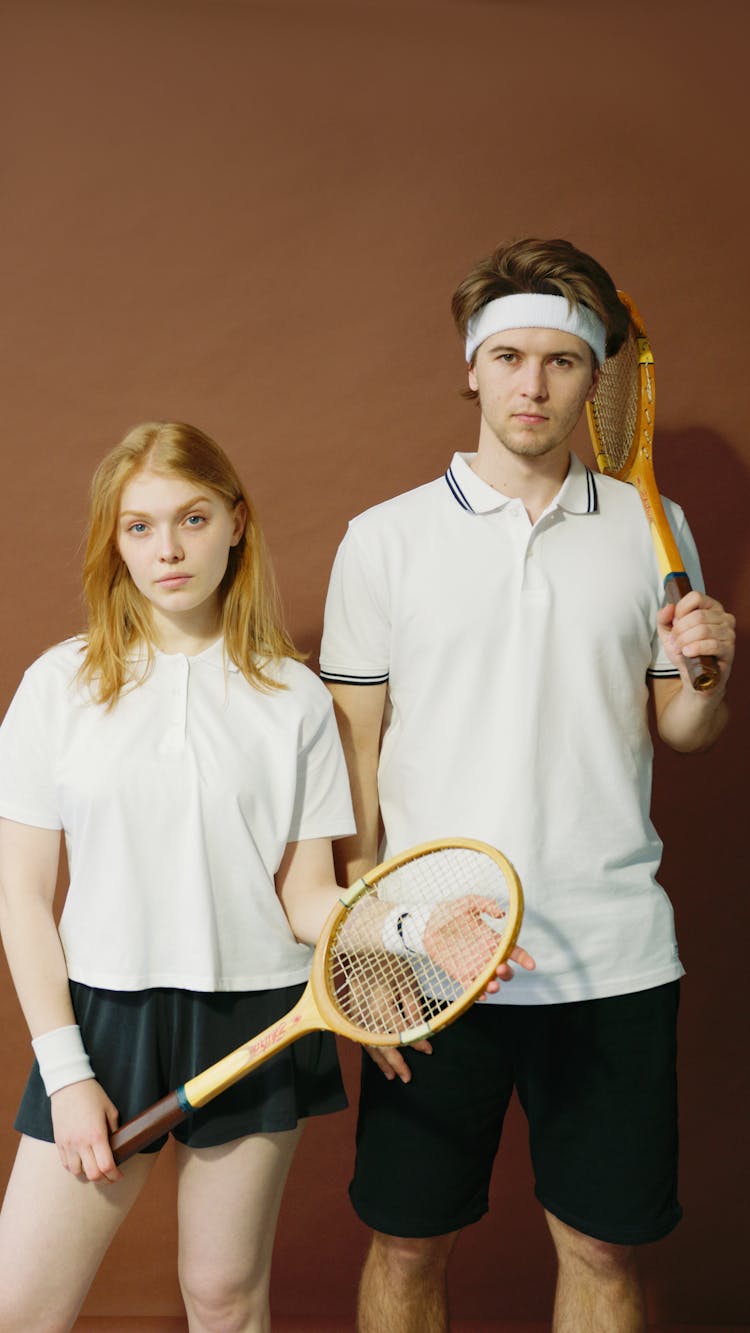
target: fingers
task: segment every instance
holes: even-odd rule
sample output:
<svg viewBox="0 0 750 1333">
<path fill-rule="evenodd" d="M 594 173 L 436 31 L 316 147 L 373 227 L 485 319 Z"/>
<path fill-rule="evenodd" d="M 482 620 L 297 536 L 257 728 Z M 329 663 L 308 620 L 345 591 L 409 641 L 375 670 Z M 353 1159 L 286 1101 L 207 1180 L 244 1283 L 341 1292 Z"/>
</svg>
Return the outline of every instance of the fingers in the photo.
<svg viewBox="0 0 750 1333">
<path fill-rule="evenodd" d="M 424 1019 L 419 994 L 412 989 L 401 987 L 398 994 L 398 1004 L 403 1017 L 403 1022 L 408 1029 L 423 1023 Z"/>
<path fill-rule="evenodd" d="M 733 662 L 735 642 L 735 617 L 724 609 L 721 603 L 705 594 L 692 590 L 675 605 L 667 605 L 658 612 L 657 619 L 660 630 L 666 635 L 669 648 L 676 654 L 688 657 L 707 656 L 716 657 L 725 668 L 729 668 Z"/>
<path fill-rule="evenodd" d="M 94 1080 L 87 1080 L 58 1090 L 52 1097 L 52 1114 L 55 1139 L 61 1163 L 70 1174 L 80 1179 L 96 1183 L 115 1182 L 122 1179 L 122 1173 L 114 1161 L 109 1140 L 110 1132 L 116 1128 L 119 1120 L 117 1109 Z"/>
<path fill-rule="evenodd" d="M 536 964 L 534 959 L 525 949 L 520 946 L 516 945 L 511 952 L 510 957 L 515 962 L 526 970 L 530 971 L 535 969 Z"/>
<path fill-rule="evenodd" d="M 422 1040 L 410 1043 L 409 1049 L 415 1050 L 423 1054 L 431 1055 L 433 1049 L 431 1043 L 426 1039 L 422 1039 Z"/>
<path fill-rule="evenodd" d="M 73 1176 L 92 1183 L 101 1183 L 105 1181 L 114 1183 L 122 1178 L 122 1173 L 114 1161 L 108 1139 L 103 1139 L 95 1142 L 74 1144 L 70 1143 L 58 1144 L 58 1150 L 62 1166 Z"/>
<path fill-rule="evenodd" d="M 505 916 L 505 910 L 496 899 L 476 894 L 471 894 L 455 900 L 455 904 L 458 908 L 460 913 L 469 912 L 474 912 L 499 919 Z"/>
<path fill-rule="evenodd" d="M 411 1081 L 411 1071 L 399 1048 L 383 1048 L 367 1046 L 366 1050 L 374 1062 L 384 1075 L 388 1081 L 394 1081 L 397 1077 L 405 1084 Z"/>
</svg>

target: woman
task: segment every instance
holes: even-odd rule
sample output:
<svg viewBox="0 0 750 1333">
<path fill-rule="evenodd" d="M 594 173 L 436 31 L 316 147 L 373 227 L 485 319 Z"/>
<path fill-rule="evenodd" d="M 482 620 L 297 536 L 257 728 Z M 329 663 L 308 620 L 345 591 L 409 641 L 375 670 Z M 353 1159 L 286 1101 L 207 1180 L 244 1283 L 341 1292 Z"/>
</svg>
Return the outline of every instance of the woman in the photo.
<svg viewBox="0 0 750 1333">
<path fill-rule="evenodd" d="M 313 943 L 336 897 L 330 839 L 354 830 L 346 775 L 327 691 L 301 663 L 281 626 L 263 542 L 252 508 L 230 461 L 210 438 L 184 423 L 138 425 L 104 460 L 94 476 L 84 577 L 89 613 L 88 633 L 52 648 L 29 668 L 0 731 L 0 920 L 6 952 L 37 1057 L 16 1122 L 22 1137 L 0 1220 L 0 1327 L 6 1333 L 54 1333 L 71 1327 L 104 1252 L 151 1172 L 160 1143 L 119 1170 L 109 1148 L 109 1133 L 120 1123 L 287 1011 L 301 991 Z M 282 1190 L 304 1119 L 345 1105 L 332 1037 L 307 1037 L 176 1128 L 180 1279 L 191 1333 L 267 1333 L 270 1252 Z M 58 932 L 52 911 L 62 829 L 65 833 L 71 881 Z"/>
</svg>

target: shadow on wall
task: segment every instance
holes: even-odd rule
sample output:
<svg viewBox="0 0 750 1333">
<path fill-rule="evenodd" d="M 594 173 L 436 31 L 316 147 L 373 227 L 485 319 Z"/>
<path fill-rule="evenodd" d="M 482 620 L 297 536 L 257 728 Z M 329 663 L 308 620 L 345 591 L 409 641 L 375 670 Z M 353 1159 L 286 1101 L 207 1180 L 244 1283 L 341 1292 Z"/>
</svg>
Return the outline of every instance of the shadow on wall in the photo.
<svg viewBox="0 0 750 1333">
<path fill-rule="evenodd" d="M 650 1289 L 652 1314 L 687 1319 L 692 1309 L 709 1300 L 714 1320 L 736 1318 L 736 1306 L 724 1309 L 721 1294 L 732 1280 L 739 1210 L 715 1183 L 739 1175 L 746 1137 L 740 1116 L 748 1092 L 744 1061 L 727 1062 L 725 1054 L 739 1044 L 739 1018 L 745 1011 L 745 893 L 748 694 L 750 679 L 747 624 L 750 620 L 750 539 L 747 522 L 750 476 L 725 439 L 709 429 L 657 430 L 655 462 L 660 489 L 683 506 L 698 546 L 707 590 L 738 616 L 737 656 L 729 691 L 730 725 L 716 747 L 703 755 L 684 756 L 658 745 L 654 768 L 653 819 L 666 847 L 660 878 L 674 905 L 681 958 L 688 972 L 682 991 L 679 1068 L 681 1119 L 681 1200 L 685 1210 L 684 1221 L 671 1238 L 646 1256 L 645 1271 L 657 1277 Z M 688 1256 L 694 1246 L 709 1259 L 702 1275 L 689 1264 Z M 713 1152 L 705 1152 L 709 1136 Z"/>
</svg>

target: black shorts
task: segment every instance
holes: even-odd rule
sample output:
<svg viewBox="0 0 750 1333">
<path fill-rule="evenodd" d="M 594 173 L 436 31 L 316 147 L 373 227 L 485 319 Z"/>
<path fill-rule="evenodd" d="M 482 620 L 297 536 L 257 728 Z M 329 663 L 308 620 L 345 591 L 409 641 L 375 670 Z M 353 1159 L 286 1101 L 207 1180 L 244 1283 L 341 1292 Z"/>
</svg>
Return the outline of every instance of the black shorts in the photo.
<svg viewBox="0 0 750 1333">
<path fill-rule="evenodd" d="M 655 1240 L 671 1231 L 682 1216 L 677 1194 L 676 1022 L 680 983 L 676 982 L 624 996 L 546 1006 L 475 1006 L 433 1041 L 433 1055 L 405 1052 L 413 1074 L 412 1083 L 388 1082 L 370 1059 L 364 1058 L 357 1138 L 357 1161 L 350 1191 L 355 1210 L 367 1225 L 387 1235 L 416 1237 L 448 1234 L 478 1220 L 487 1210 L 490 1178 L 506 1111 L 514 1086 L 527 1117 L 536 1196 L 549 1212 L 578 1231 L 611 1244 L 637 1244 Z"/>
<path fill-rule="evenodd" d="M 70 982 L 74 1009 L 96 1077 L 117 1107 L 123 1123 L 286 1014 L 302 993 L 302 985 L 250 992 L 205 993 L 165 988 L 131 992 L 101 990 Z M 341 1110 L 347 1104 L 332 1034 L 313 1033 L 298 1040 L 172 1129 L 175 1138 L 194 1148 L 215 1146 L 252 1134 L 291 1130 L 305 1117 Z M 15 1128 L 30 1137 L 53 1141 L 50 1103 L 35 1062 L 15 1120 Z M 166 1141 L 166 1134 L 143 1151 L 157 1152 Z"/>
</svg>

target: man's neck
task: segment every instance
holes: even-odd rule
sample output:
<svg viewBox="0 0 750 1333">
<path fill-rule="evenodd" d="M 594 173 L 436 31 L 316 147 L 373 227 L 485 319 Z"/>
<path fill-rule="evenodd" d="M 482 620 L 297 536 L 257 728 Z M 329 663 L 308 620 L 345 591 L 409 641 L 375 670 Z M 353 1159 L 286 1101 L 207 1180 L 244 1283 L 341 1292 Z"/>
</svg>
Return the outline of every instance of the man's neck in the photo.
<svg viewBox="0 0 750 1333">
<path fill-rule="evenodd" d="M 532 524 L 536 521 L 557 495 L 567 475 L 570 464 L 570 452 L 567 448 L 555 450 L 544 456 L 526 457 L 508 451 L 494 436 L 489 442 L 480 435 L 477 453 L 472 466 L 477 475 L 504 496 L 522 501 Z"/>
</svg>

